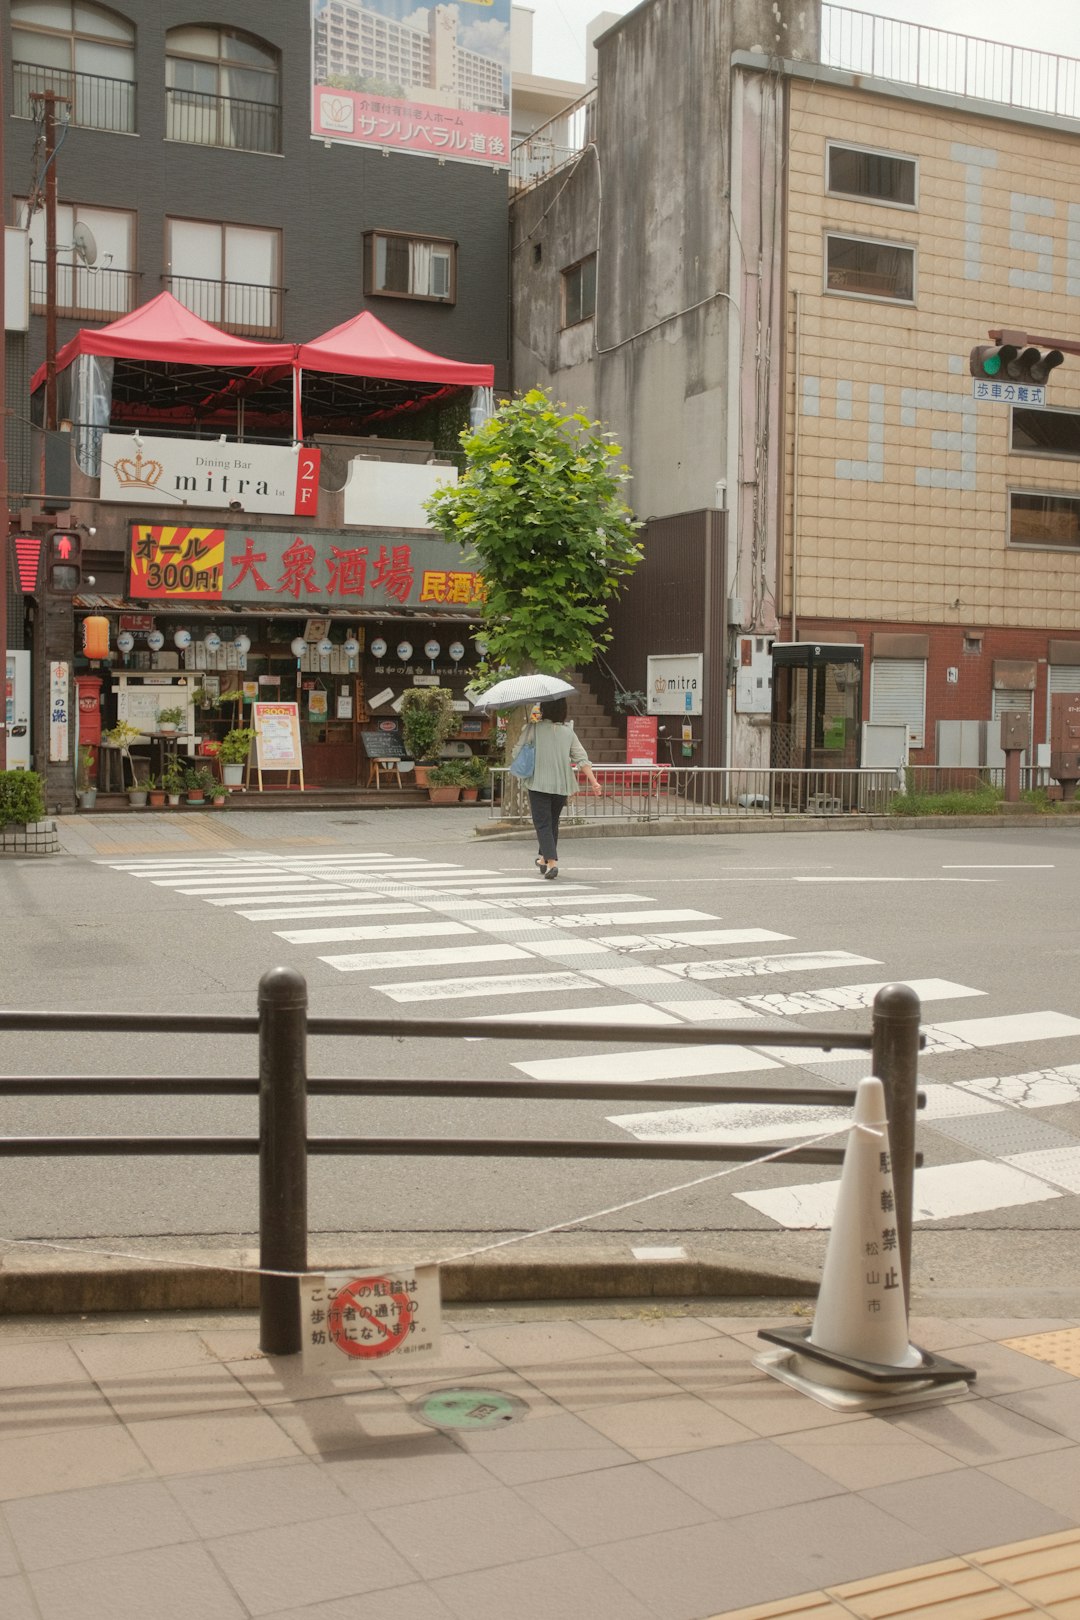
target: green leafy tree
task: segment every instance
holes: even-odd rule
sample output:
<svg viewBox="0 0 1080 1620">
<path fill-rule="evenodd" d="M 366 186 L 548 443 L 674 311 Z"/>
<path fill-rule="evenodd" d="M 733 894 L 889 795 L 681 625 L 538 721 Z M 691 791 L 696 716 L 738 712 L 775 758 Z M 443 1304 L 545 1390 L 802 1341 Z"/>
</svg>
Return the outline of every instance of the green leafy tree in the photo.
<svg viewBox="0 0 1080 1620">
<path fill-rule="evenodd" d="M 488 646 L 487 668 L 555 673 L 587 663 L 610 641 L 606 607 L 643 555 L 634 537 L 639 526 L 621 496 L 629 475 L 613 437 L 582 413 L 562 414 L 546 392 L 536 388 L 505 403 L 478 429 L 461 433 L 466 468 L 458 484 L 442 488 L 424 504 L 435 528 L 477 557 L 486 586 L 483 633 Z"/>
</svg>

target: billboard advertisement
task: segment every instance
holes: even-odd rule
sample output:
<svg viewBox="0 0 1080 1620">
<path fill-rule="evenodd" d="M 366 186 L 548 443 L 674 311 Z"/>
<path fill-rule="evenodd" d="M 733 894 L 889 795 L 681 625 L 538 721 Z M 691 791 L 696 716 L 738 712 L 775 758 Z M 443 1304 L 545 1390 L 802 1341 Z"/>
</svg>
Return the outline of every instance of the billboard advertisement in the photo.
<svg viewBox="0 0 1080 1620">
<path fill-rule="evenodd" d="M 311 0 L 312 42 L 312 138 L 428 155 L 453 160 L 508 168 L 510 159 L 510 0 L 448 0 L 448 4 L 410 0 Z"/>
</svg>

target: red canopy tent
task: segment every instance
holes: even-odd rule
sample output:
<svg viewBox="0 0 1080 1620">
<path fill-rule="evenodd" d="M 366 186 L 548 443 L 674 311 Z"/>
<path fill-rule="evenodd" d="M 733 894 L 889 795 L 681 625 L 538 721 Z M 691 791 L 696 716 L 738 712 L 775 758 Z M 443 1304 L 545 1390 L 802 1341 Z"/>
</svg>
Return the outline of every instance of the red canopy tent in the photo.
<svg viewBox="0 0 1080 1620">
<path fill-rule="evenodd" d="M 346 376 L 382 381 L 425 385 L 419 399 L 387 401 L 390 411 L 412 403 L 426 403 L 464 387 L 492 387 L 495 378 L 493 365 L 460 362 L 431 353 L 405 340 L 368 311 L 364 311 L 297 348 L 295 363 L 296 382 L 295 395 L 298 434 L 302 432 L 301 403 L 304 373 L 315 373 L 328 378 Z M 313 389 L 309 382 L 309 390 L 326 395 L 327 389 Z"/>
<path fill-rule="evenodd" d="M 166 290 L 152 300 L 103 327 L 80 330 L 57 354 L 56 367 L 58 374 L 82 354 L 210 367 L 247 368 L 292 363 L 297 349 L 290 343 L 270 343 L 237 337 L 222 331 L 190 311 Z M 32 379 L 31 393 L 45 381 L 46 369 L 42 364 Z"/>
</svg>

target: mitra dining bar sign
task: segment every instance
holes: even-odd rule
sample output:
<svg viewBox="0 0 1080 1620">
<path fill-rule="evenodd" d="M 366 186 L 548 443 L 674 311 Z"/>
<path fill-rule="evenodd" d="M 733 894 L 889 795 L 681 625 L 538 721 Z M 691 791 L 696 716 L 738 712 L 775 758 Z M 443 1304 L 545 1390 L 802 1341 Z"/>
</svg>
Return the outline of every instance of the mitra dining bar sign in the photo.
<svg viewBox="0 0 1080 1620">
<path fill-rule="evenodd" d="M 240 508 L 249 512 L 316 516 L 318 506 L 318 481 L 321 451 L 305 446 L 274 446 L 205 440 L 146 438 L 139 435 L 103 435 L 100 493 L 102 501 L 218 508 Z"/>
<path fill-rule="evenodd" d="M 128 594 L 132 601 L 257 603 L 261 605 L 328 609 L 338 605 L 352 609 L 410 607 L 475 612 L 483 597 L 482 580 L 475 563 L 459 547 L 430 534 L 326 529 L 298 535 L 295 530 L 222 528 L 135 523 L 131 527 Z"/>
</svg>

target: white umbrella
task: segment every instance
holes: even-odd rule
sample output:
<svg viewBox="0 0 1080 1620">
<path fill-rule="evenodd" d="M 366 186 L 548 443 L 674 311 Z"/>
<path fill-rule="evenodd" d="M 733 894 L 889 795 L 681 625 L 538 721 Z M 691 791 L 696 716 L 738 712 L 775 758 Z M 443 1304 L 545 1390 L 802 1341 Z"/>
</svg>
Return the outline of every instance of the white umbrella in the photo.
<svg viewBox="0 0 1080 1620">
<path fill-rule="evenodd" d="M 572 693 L 575 689 L 572 684 L 552 676 L 541 674 L 527 674 L 497 682 L 474 699 L 474 707 L 481 709 L 504 709 L 557 697 Z"/>
</svg>

